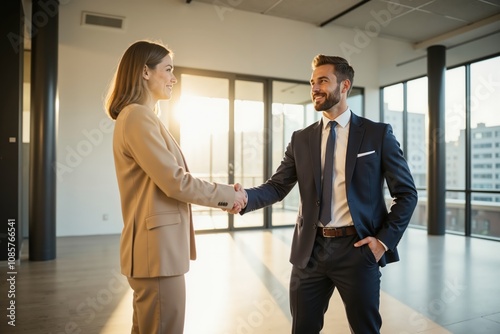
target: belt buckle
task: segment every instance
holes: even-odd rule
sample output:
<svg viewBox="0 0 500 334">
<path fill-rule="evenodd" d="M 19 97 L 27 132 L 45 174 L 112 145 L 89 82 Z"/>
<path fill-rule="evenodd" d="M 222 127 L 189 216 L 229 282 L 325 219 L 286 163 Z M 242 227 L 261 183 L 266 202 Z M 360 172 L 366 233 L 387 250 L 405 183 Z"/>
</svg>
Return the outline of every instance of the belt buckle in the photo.
<svg viewBox="0 0 500 334">
<path fill-rule="evenodd" d="M 327 235 L 326 236 L 325 231 L 332 230 L 337 230 L 337 228 L 332 227 L 326 228 L 328 227 L 324 227 L 322 231 L 322 233 L 323 237 L 328 238 L 333 238 L 338 237 L 334 235 L 332 236 Z"/>
</svg>

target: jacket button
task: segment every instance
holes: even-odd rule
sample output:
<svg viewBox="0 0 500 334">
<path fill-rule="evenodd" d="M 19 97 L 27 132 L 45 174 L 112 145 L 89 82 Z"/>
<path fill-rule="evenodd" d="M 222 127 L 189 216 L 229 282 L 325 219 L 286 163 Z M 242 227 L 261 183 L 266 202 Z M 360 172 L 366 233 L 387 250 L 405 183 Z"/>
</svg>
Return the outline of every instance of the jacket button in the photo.
<svg viewBox="0 0 500 334">
<path fill-rule="evenodd" d="M 318 199 L 316 202 L 316 206 L 319 207 L 321 203 L 320 202 Z"/>
</svg>

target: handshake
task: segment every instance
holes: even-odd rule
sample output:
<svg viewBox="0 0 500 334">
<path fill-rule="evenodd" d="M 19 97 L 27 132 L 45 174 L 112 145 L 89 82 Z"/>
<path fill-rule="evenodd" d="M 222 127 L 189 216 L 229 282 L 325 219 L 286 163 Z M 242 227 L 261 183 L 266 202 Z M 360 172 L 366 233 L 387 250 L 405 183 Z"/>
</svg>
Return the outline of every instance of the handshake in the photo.
<svg viewBox="0 0 500 334">
<path fill-rule="evenodd" d="M 246 192 L 241 184 L 237 183 L 232 186 L 234 186 L 235 194 L 235 201 L 233 206 L 232 209 L 224 209 L 224 211 L 226 211 L 232 214 L 236 214 L 246 207 L 248 199 L 247 193 Z"/>
</svg>

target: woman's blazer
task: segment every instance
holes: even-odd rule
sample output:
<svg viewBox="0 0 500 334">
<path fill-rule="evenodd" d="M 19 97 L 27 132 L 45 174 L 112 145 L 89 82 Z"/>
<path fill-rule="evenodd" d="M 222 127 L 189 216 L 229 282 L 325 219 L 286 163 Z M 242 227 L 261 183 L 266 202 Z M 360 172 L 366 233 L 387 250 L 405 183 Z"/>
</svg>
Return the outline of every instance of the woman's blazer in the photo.
<svg viewBox="0 0 500 334">
<path fill-rule="evenodd" d="M 124 223 L 120 243 L 121 273 L 128 277 L 153 277 L 183 275 L 189 270 L 189 259 L 196 259 L 196 253 L 191 208 L 191 203 L 215 208 L 228 209 L 232 208 L 235 198 L 235 192 L 232 186 L 207 182 L 195 177 L 190 174 L 180 148 L 175 140 L 152 110 L 142 105 L 132 104 L 122 110 L 116 120 L 113 139 L 113 151 L 117 178 L 121 200 L 122 214 Z"/>
</svg>

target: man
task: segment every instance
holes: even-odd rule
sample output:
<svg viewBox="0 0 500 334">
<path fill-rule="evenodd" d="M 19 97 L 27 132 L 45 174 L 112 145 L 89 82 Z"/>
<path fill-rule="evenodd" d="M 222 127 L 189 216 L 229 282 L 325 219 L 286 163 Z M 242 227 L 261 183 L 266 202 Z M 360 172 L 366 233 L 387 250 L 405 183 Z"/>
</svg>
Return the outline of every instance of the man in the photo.
<svg viewBox="0 0 500 334">
<path fill-rule="evenodd" d="M 247 190 L 248 202 L 241 214 L 261 208 L 282 200 L 298 182 L 301 200 L 292 242 L 290 261 L 293 265 L 290 283 L 290 303 L 293 320 L 292 334 L 315 334 L 321 331 L 329 301 L 336 287 L 343 301 L 351 330 L 355 334 L 379 333 L 382 322 L 379 310 L 380 288 L 380 267 L 399 260 L 396 247 L 408 225 L 418 199 L 412 176 L 390 125 L 371 121 L 356 115 L 348 108 L 347 97 L 352 87 L 354 70 L 344 58 L 319 55 L 314 58 L 311 80 L 311 95 L 315 110 L 323 112 L 321 121 L 294 132 L 281 163 L 273 176 L 264 184 Z M 388 212 L 384 199 L 383 189 L 384 179 L 394 202 Z M 237 212 L 237 207 L 230 212 Z"/>
</svg>

